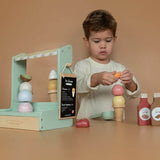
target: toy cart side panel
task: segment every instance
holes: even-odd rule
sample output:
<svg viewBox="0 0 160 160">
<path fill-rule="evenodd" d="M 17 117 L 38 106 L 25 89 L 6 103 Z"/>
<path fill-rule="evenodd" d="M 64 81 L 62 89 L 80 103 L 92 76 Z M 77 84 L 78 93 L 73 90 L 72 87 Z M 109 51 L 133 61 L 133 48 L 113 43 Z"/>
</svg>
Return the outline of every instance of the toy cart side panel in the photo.
<svg viewBox="0 0 160 160">
<path fill-rule="evenodd" d="M 40 128 L 38 129 L 42 131 L 44 130 L 48 130 L 60 128 L 67 127 L 71 127 L 73 124 L 73 119 L 70 119 L 60 120 L 58 114 L 59 114 L 58 107 L 57 108 L 53 108 L 55 109 L 53 110 L 42 112 L 41 118 L 39 120 Z"/>
<path fill-rule="evenodd" d="M 11 75 L 12 73 L 11 88 L 11 108 L 13 111 L 17 111 L 17 105 L 15 105 L 18 101 L 17 94 L 18 96 L 19 91 L 19 87 L 21 83 L 21 81 L 19 77 L 20 77 L 20 74 L 26 74 L 26 60 L 17 61 L 16 62 L 14 57 L 12 57 L 12 58 L 12 71 Z"/>
</svg>

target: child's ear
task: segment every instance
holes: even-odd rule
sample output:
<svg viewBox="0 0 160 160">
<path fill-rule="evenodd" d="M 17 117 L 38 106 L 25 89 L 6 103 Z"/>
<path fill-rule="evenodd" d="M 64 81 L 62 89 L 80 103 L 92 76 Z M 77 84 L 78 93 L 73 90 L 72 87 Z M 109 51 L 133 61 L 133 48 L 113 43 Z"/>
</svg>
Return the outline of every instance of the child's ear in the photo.
<svg viewBox="0 0 160 160">
<path fill-rule="evenodd" d="M 87 38 L 85 37 L 83 37 L 84 44 L 88 47 L 89 47 L 89 42 Z"/>
<path fill-rule="evenodd" d="M 114 42 L 118 41 L 117 40 L 117 36 L 114 37 Z"/>
</svg>

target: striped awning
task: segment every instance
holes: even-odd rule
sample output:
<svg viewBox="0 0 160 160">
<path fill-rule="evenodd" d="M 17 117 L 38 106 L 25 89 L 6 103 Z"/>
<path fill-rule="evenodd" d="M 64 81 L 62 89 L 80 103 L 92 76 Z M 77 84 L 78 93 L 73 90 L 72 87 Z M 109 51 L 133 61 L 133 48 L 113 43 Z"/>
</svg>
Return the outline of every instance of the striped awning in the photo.
<svg viewBox="0 0 160 160">
<path fill-rule="evenodd" d="M 32 59 L 37 58 L 50 56 L 54 55 L 58 55 L 57 54 L 58 51 L 54 49 L 55 50 L 47 50 L 38 52 L 28 53 L 30 54 L 23 53 L 19 54 L 14 57 L 15 61 L 19 61 L 28 59 Z"/>
</svg>

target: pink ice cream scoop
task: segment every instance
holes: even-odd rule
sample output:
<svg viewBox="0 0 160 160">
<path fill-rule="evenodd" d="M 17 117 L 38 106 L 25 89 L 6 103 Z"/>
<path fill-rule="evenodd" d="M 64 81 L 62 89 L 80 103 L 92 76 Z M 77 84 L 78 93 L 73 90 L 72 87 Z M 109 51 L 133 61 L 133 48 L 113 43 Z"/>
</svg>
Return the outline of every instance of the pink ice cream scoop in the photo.
<svg viewBox="0 0 160 160">
<path fill-rule="evenodd" d="M 118 84 L 116 85 L 114 85 L 112 89 L 112 94 L 115 96 L 120 96 L 124 94 L 124 90 L 122 86 Z"/>
<path fill-rule="evenodd" d="M 19 108 L 18 106 L 18 111 L 21 112 L 32 112 L 33 109 L 31 104 L 29 103 L 20 103 Z"/>
</svg>

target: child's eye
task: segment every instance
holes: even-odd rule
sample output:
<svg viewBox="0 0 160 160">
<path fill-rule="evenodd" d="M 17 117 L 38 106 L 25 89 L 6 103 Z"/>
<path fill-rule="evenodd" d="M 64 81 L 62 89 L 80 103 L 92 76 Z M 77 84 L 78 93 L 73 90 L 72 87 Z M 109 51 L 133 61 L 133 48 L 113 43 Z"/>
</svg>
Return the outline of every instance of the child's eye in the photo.
<svg viewBox="0 0 160 160">
<path fill-rule="evenodd" d="M 101 41 L 97 40 L 94 40 L 94 43 L 99 43 Z"/>
<path fill-rule="evenodd" d="M 112 39 L 107 39 L 106 42 L 108 43 L 112 41 Z"/>
</svg>

